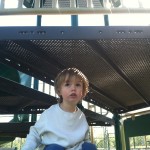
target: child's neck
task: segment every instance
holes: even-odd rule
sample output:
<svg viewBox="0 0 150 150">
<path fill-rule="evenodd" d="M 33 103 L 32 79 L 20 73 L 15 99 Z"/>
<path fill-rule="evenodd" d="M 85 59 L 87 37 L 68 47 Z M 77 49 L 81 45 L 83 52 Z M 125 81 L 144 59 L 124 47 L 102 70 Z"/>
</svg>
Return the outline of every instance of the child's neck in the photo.
<svg viewBox="0 0 150 150">
<path fill-rule="evenodd" d="M 77 110 L 77 109 L 76 105 L 72 106 L 64 104 L 65 103 L 60 103 L 60 108 L 65 111 L 68 112 L 76 112 Z"/>
</svg>

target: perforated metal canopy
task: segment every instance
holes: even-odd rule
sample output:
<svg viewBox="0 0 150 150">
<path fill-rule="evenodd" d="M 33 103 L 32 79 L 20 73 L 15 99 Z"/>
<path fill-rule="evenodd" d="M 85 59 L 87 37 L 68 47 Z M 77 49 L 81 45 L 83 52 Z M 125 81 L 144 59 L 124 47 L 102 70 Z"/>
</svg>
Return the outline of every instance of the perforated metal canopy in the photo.
<svg viewBox="0 0 150 150">
<path fill-rule="evenodd" d="M 85 100 L 114 113 L 119 114 L 146 107 L 148 107 L 150 103 L 150 68 L 149 70 L 150 62 L 150 27 L 135 27 L 130 27 L 0 27 L 0 62 L 5 64 L 45 82 L 52 84 L 57 73 L 61 70 L 68 67 L 76 67 L 82 71 L 88 78 L 90 82 L 90 91 L 86 97 Z M 1 112 L 3 107 L 3 112 L 18 109 L 18 111 L 33 108 L 43 108 L 54 102 L 53 98 L 41 97 L 37 99 L 36 93 L 33 95 L 29 92 L 24 93 L 24 89 L 18 87 L 9 88 L 9 86 L 5 86 L 5 81 L 1 78 L 1 83 L 3 83 L 0 89 L 13 94 L 12 91 L 22 97 L 27 97 L 40 102 L 38 103 L 34 102 L 30 103 L 30 100 L 25 98 L 18 99 L 15 104 L 11 98 L 5 104 L 5 100 L 0 100 Z M 8 105 L 10 109 L 6 109 Z M 20 103 L 21 100 L 22 106 Z"/>
</svg>

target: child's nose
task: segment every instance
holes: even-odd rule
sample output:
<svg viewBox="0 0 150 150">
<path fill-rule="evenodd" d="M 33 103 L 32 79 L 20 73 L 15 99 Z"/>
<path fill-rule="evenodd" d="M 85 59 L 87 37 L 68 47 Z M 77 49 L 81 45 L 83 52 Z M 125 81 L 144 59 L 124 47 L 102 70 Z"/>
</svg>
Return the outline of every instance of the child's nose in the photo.
<svg viewBox="0 0 150 150">
<path fill-rule="evenodd" d="M 71 86 L 73 91 L 74 90 L 76 89 L 76 86 L 74 84 Z"/>
</svg>

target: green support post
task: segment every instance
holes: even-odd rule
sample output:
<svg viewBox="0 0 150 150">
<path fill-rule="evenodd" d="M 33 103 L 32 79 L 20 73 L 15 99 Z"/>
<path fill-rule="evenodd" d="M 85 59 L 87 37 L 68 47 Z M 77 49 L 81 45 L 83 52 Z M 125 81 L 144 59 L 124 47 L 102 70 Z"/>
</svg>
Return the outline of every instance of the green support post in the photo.
<svg viewBox="0 0 150 150">
<path fill-rule="evenodd" d="M 109 26 L 109 19 L 108 15 L 104 15 L 104 20 L 105 26 Z"/>
<path fill-rule="evenodd" d="M 31 122 L 36 122 L 37 118 L 37 114 L 32 114 L 31 118 Z"/>
<path fill-rule="evenodd" d="M 34 83 L 33 88 L 36 90 L 38 90 L 39 82 L 39 80 L 35 78 L 34 79 Z M 37 118 L 37 114 L 32 114 L 31 117 L 31 122 L 36 122 Z"/>
<path fill-rule="evenodd" d="M 71 25 L 74 26 L 78 26 L 78 15 L 71 15 Z"/>
<path fill-rule="evenodd" d="M 115 127 L 114 125 L 115 129 L 115 136 L 116 146 L 116 150 L 122 150 L 121 138 L 120 125 L 120 116 L 118 114 L 114 114 L 114 118 L 113 116 L 115 123 Z"/>
</svg>

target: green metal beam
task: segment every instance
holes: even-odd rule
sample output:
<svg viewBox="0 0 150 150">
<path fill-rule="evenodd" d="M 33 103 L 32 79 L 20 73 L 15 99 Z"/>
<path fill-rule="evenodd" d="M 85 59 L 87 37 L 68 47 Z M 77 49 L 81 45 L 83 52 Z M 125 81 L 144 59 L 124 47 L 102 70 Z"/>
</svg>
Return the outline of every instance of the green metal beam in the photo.
<svg viewBox="0 0 150 150">
<path fill-rule="evenodd" d="M 114 114 L 113 118 L 115 122 L 115 127 L 114 125 L 115 131 L 115 136 L 116 146 L 116 150 L 122 150 L 121 138 L 120 125 L 120 116 L 118 114 Z"/>
</svg>

